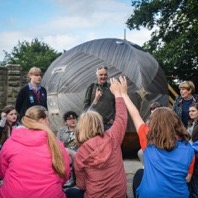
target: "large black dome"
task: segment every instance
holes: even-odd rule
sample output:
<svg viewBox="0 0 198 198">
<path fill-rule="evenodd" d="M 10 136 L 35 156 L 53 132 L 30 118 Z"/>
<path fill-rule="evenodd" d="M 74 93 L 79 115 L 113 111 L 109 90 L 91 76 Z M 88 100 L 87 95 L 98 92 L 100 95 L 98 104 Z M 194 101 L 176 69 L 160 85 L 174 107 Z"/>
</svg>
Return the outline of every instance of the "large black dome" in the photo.
<svg viewBox="0 0 198 198">
<path fill-rule="evenodd" d="M 130 98 L 132 99 L 140 111 L 143 118 L 146 119 L 149 113 L 149 106 L 152 101 L 160 101 L 164 106 L 168 106 L 168 91 L 166 78 L 163 71 L 156 60 L 152 56 L 137 45 L 125 40 L 109 38 L 111 39 L 101 39 L 89 41 L 79 45 L 67 51 L 54 61 L 50 66 L 43 77 L 42 84 L 47 90 L 48 96 L 48 106 L 50 122 L 51 122 L 53 130 L 57 131 L 63 123 L 62 120 L 62 116 L 66 111 L 71 110 L 76 111 L 79 115 L 82 111 L 84 98 L 86 89 L 89 84 L 96 81 L 96 69 L 101 66 L 107 66 L 109 71 L 109 77 L 117 77 L 121 75 L 127 76 L 128 82 L 128 90 Z M 128 132 L 135 131 L 131 120 L 129 119 L 127 130 Z"/>
</svg>

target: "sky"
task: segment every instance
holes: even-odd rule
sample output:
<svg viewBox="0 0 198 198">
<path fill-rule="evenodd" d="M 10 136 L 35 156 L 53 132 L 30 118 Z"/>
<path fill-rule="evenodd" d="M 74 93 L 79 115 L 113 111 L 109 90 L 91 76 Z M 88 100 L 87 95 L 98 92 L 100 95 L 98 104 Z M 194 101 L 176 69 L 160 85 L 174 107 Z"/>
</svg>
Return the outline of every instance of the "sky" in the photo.
<svg viewBox="0 0 198 198">
<path fill-rule="evenodd" d="M 126 39 L 141 46 L 145 42 L 149 40 L 150 36 L 150 32 L 144 28 L 139 31 L 135 30 L 129 30 L 126 24 L 127 19 L 129 18 L 133 11 L 131 4 L 131 0 L 0 0 L 0 61 L 2 61 L 5 55 L 4 51 L 11 53 L 12 49 L 20 42 L 25 41 L 31 42 L 35 38 L 47 44 L 58 52 L 63 52 L 64 50 L 68 50 L 78 45 L 91 40 L 103 38 L 115 38 L 124 39 L 124 31 L 126 31 Z"/>
</svg>

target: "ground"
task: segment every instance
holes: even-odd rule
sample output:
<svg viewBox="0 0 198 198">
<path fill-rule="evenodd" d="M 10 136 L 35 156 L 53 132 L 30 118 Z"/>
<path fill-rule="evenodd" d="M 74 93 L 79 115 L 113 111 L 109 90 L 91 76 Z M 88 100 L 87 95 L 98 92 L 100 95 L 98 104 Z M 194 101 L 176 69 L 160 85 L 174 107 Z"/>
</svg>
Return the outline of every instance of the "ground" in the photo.
<svg viewBox="0 0 198 198">
<path fill-rule="evenodd" d="M 127 160 L 125 158 L 124 163 L 124 164 L 127 180 L 127 192 L 128 198 L 135 198 L 133 197 L 132 188 L 132 180 L 135 173 L 139 168 L 142 168 L 142 166 L 141 162 L 137 159 Z"/>
</svg>

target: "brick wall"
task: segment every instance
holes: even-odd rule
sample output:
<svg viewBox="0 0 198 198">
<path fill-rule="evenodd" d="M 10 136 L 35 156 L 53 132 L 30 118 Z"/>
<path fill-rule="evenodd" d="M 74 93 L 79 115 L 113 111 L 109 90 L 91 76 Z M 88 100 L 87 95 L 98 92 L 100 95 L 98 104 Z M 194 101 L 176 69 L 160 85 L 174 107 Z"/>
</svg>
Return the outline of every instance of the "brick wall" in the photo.
<svg viewBox="0 0 198 198">
<path fill-rule="evenodd" d="M 6 107 L 7 100 L 7 96 L 6 98 L 7 94 L 7 75 L 8 71 L 7 73 L 7 68 L 3 67 L 0 67 L 0 109 L 2 109 L 5 105 Z"/>
<path fill-rule="evenodd" d="M 23 72 L 21 66 L 19 65 L 13 64 L 9 64 L 3 67 L 0 67 L 0 110 L 4 108 L 5 106 L 10 104 L 15 105 L 17 95 L 21 87 L 26 83 L 27 83 L 26 72 Z"/>
</svg>

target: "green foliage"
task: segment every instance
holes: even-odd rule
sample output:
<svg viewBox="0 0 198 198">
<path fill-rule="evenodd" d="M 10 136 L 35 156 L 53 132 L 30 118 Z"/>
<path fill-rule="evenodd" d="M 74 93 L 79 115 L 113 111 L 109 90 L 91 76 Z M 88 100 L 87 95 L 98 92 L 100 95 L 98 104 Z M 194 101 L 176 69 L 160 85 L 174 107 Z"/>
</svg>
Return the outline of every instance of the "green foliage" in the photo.
<svg viewBox="0 0 198 198">
<path fill-rule="evenodd" d="M 21 42 L 19 41 L 17 46 L 14 47 L 11 53 L 9 53 L 5 51 L 5 54 L 4 63 L 9 64 L 20 64 L 22 67 L 24 71 L 28 71 L 31 67 L 35 66 L 41 68 L 41 69 L 44 73 L 50 65 L 57 57 L 61 55 L 61 53 L 56 52 L 56 51 L 43 42 L 41 42 L 37 39 L 34 39 L 30 42 L 25 41 Z"/>
<path fill-rule="evenodd" d="M 198 4 L 197 0 L 143 0 L 141 1 L 132 1 L 132 5 L 134 8 L 134 12 L 126 22 L 130 30 L 131 29 L 140 29 L 140 27 L 144 27 L 148 29 L 153 30 L 153 32 L 149 41 L 145 43 L 143 47 L 153 54 L 160 64 L 165 71 L 167 76 L 172 76 L 180 80 L 184 80 L 195 71 L 198 69 L 198 12 Z"/>
</svg>

